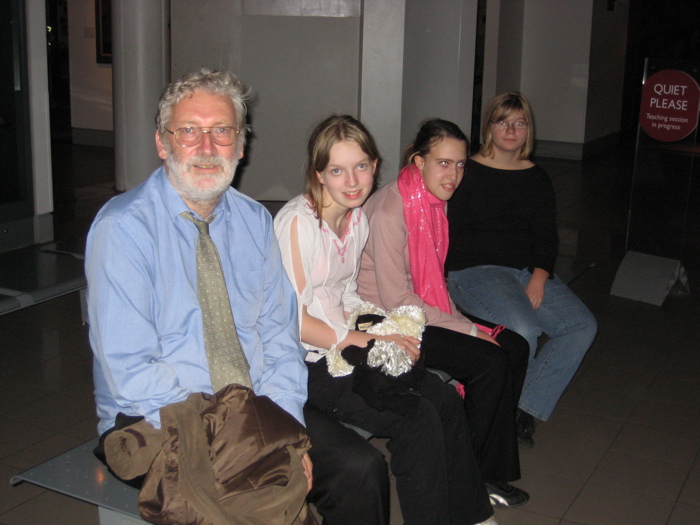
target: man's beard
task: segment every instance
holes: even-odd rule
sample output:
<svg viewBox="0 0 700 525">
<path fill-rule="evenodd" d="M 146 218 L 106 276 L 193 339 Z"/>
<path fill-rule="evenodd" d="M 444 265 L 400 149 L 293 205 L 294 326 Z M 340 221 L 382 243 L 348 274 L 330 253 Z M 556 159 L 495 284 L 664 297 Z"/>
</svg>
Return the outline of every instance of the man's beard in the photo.
<svg viewBox="0 0 700 525">
<path fill-rule="evenodd" d="M 169 151 L 165 163 L 166 170 L 171 181 L 180 195 L 191 202 L 198 203 L 210 202 L 219 198 L 231 185 L 238 163 L 238 158 L 235 153 L 230 159 L 219 155 L 201 155 L 189 158 L 187 162 L 181 162 L 174 152 Z M 221 166 L 222 170 L 218 175 L 199 175 L 188 171 L 195 165 Z M 216 179 L 216 183 L 202 188 L 195 183 L 197 177 Z"/>
</svg>

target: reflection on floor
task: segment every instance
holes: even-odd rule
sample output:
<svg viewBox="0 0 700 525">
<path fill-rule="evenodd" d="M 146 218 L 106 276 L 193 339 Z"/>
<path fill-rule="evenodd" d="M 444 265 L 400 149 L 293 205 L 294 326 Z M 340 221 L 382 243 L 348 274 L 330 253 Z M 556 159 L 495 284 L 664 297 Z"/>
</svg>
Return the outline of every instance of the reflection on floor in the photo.
<svg viewBox="0 0 700 525">
<path fill-rule="evenodd" d="M 523 508 L 496 511 L 500 525 L 700 524 L 700 343 L 695 326 L 700 316 L 700 299 L 695 295 L 668 299 L 661 308 L 608 295 L 623 249 L 631 167 L 630 152 L 621 150 L 581 162 L 543 159 L 557 193 L 562 252 L 596 261 L 572 286 L 596 315 L 600 325 L 599 336 L 550 420 L 536 429 L 534 449 L 521 451 L 523 478 L 517 483 L 533 497 Z M 79 297 L 74 294 L 0 317 L 2 348 L 0 355 L 0 480 L 92 438 L 96 434 L 91 374 L 91 357 L 86 328 L 81 325 Z M 99 523 L 95 507 L 24 483 L 15 487 L 0 482 L 0 525 L 90 525 Z M 82 236 L 98 207 L 113 194 L 109 181 L 88 179 L 83 171 L 73 177 L 70 188 L 60 188 L 76 203 L 72 215 L 66 213 L 56 227 L 57 239 Z M 73 147 L 75 168 L 97 173 L 109 157 L 102 149 Z M 691 288 L 697 273 L 689 269 Z"/>
</svg>

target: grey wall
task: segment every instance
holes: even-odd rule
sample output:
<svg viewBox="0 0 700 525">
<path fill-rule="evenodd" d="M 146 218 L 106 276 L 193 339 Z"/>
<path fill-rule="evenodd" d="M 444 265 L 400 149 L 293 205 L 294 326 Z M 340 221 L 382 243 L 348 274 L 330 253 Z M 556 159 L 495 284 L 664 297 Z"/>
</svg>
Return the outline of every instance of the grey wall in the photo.
<svg viewBox="0 0 700 525">
<path fill-rule="evenodd" d="M 559 0 L 488 0 L 484 74 L 492 76 L 483 83 L 490 88 L 482 94 L 484 106 L 495 94 L 514 90 L 521 91 L 529 100 L 534 110 L 538 156 L 581 159 L 609 146 L 616 141 L 620 126 L 629 2 L 617 2 L 611 12 L 607 0 L 578 0 L 574 2 L 563 2 Z"/>
<path fill-rule="evenodd" d="M 251 122 L 254 133 L 246 153 L 247 158 L 236 185 L 242 191 L 258 199 L 286 200 L 302 191 L 302 173 L 306 140 L 314 124 L 329 114 L 346 112 L 359 116 L 375 136 L 384 160 L 383 181 L 394 180 L 398 174 L 400 153 L 424 117 L 437 116 L 453 120 L 468 131 L 471 117 L 476 0 L 445 0 L 438 3 L 415 0 L 235 0 L 171 0 L 171 52 L 173 77 L 202 66 L 231 69 L 253 90 L 254 100 L 251 104 Z"/>
<path fill-rule="evenodd" d="M 495 92 L 484 98 L 484 104 L 499 93 L 519 90 L 521 79 L 522 53 L 524 0 L 511 0 L 501 7 L 502 15 L 499 21 L 499 34 L 497 62 L 497 74 L 498 78 Z"/>
<path fill-rule="evenodd" d="M 438 3 L 419 0 L 406 0 L 406 22 L 404 38 L 404 59 L 401 136 L 402 147 L 406 146 L 414 136 L 421 120 L 428 117 L 438 117 L 454 121 L 466 132 L 470 129 L 473 86 L 477 0 L 442 0 Z"/>
<path fill-rule="evenodd" d="M 614 11 L 608 11 L 606 1 L 598 0 L 593 2 L 593 12 L 587 106 L 585 134 L 586 142 L 614 135 L 616 136 L 620 129 L 620 117 L 622 105 L 629 4 L 625 2 L 617 2 Z"/>
<path fill-rule="evenodd" d="M 249 151 L 250 169 L 246 170 L 240 189 L 260 199 L 289 199 L 302 191 L 302 172 L 306 141 L 314 124 L 332 112 L 358 115 L 360 48 L 360 21 L 358 17 L 244 16 L 241 76 L 255 89 L 256 99 L 252 114 L 252 123 L 255 134 Z"/>
<path fill-rule="evenodd" d="M 172 58 L 174 74 L 204 66 L 232 69 L 252 91 L 253 99 L 250 104 L 250 121 L 253 131 L 246 153 L 245 165 L 235 183 L 238 189 L 258 199 L 287 200 L 302 191 L 302 172 L 306 140 L 314 124 L 332 112 L 358 115 L 361 51 L 361 25 L 358 2 L 249 2 L 205 1 L 206 9 L 198 1 L 196 5 L 187 0 L 172 0 Z"/>
<path fill-rule="evenodd" d="M 203 67 L 218 69 L 227 68 L 237 73 L 240 69 L 241 47 L 241 16 L 242 8 L 240 0 L 198 0 L 194 3 L 190 0 L 170 0 L 171 54 L 171 76 L 175 79 L 187 72 Z"/>
<path fill-rule="evenodd" d="M 404 0 L 364 1 L 362 40 L 361 92 L 360 97 L 360 117 L 373 134 L 382 155 L 383 162 L 380 177 L 380 184 L 385 181 L 395 179 L 398 173 L 401 148 L 402 89 L 403 83 L 405 4 Z"/>
</svg>

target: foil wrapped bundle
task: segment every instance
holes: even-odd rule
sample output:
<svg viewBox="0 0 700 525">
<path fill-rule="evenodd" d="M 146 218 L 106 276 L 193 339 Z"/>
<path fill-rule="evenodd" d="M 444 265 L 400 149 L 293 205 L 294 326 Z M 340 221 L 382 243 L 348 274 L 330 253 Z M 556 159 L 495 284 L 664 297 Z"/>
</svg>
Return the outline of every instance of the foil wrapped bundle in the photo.
<svg viewBox="0 0 700 525">
<path fill-rule="evenodd" d="M 421 340 L 426 320 L 425 312 L 418 306 L 409 305 L 396 308 L 388 312 L 369 303 L 363 302 L 353 311 L 348 319 L 348 327 L 352 329 L 361 329 L 372 335 L 400 335 L 409 336 Z M 368 366 L 380 369 L 382 373 L 395 377 L 410 371 L 412 367 L 410 356 L 394 342 L 375 340 L 373 347 L 368 351 L 367 362 Z M 342 356 L 340 351 L 334 348 L 326 354 L 329 372 L 335 377 L 351 374 L 353 367 Z M 381 321 L 373 324 L 365 329 L 357 326 L 359 317 L 368 314 L 383 317 Z"/>
</svg>

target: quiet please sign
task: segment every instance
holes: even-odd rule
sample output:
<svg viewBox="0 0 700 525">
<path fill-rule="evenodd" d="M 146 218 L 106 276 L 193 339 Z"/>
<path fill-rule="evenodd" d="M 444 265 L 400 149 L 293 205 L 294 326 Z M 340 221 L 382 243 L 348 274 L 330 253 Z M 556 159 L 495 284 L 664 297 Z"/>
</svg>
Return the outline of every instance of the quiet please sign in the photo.
<svg viewBox="0 0 700 525">
<path fill-rule="evenodd" d="M 663 142 L 672 142 L 681 140 L 690 134 L 697 125 L 700 102 L 700 89 L 694 79 L 683 71 L 669 69 L 657 72 L 645 80 L 642 92 L 640 115 L 640 126 L 650 137 Z"/>
</svg>

